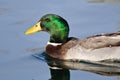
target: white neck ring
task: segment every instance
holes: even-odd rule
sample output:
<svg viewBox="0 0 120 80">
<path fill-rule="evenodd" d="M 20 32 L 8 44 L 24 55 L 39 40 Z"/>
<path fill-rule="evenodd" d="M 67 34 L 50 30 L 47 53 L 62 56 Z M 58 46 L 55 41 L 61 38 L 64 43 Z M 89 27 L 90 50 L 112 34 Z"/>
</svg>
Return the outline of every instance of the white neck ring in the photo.
<svg viewBox="0 0 120 80">
<path fill-rule="evenodd" d="M 47 45 L 51 45 L 56 46 L 63 44 L 61 43 L 57 43 L 47 42 Z"/>
</svg>

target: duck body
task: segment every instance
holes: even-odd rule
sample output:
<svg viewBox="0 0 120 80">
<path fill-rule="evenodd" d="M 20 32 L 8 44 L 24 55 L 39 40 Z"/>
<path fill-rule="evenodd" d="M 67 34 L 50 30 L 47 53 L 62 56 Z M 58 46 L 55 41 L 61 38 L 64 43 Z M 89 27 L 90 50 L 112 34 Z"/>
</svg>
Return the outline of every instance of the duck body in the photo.
<svg viewBox="0 0 120 80">
<path fill-rule="evenodd" d="M 46 31 L 47 32 L 50 34 L 50 39 L 46 47 L 46 52 L 49 56 L 60 59 L 65 60 L 82 60 L 97 61 L 112 60 L 120 60 L 120 32 L 104 34 L 96 35 L 89 37 L 88 37 L 84 39 L 80 39 L 72 37 L 68 37 L 69 33 L 69 27 L 67 22 L 66 21 L 66 20 L 59 16 L 54 14 L 47 14 L 40 19 L 36 25 L 31 28 L 27 30 L 25 34 L 32 34 L 36 32 L 42 31 Z"/>
<path fill-rule="evenodd" d="M 116 32 L 116 33 L 105 34 L 92 36 L 81 40 L 76 38 L 70 37 L 72 38 L 69 38 L 67 42 L 60 45 L 55 45 L 51 43 L 47 44 L 46 51 L 48 54 L 49 55 L 55 58 L 66 60 L 82 60 L 97 61 L 114 60 L 120 60 L 120 32 Z"/>
</svg>

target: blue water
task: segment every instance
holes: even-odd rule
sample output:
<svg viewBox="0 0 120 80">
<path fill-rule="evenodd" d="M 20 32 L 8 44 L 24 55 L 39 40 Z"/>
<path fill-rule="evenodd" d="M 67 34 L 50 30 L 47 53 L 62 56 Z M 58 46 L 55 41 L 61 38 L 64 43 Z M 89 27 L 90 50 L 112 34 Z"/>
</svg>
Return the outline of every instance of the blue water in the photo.
<svg viewBox="0 0 120 80">
<path fill-rule="evenodd" d="M 60 1 L 54 0 L 51 1 L 45 0 L 0 0 L 0 80 L 47 80 L 51 77 L 49 69 L 47 64 L 43 61 L 37 59 L 30 55 L 36 54 L 34 53 L 39 52 L 45 47 L 45 46 L 49 38 L 49 34 L 43 32 L 35 34 L 35 35 L 28 36 L 24 35 L 25 30 L 32 26 L 45 14 L 52 13 L 57 14 L 63 17 L 68 21 L 70 28 L 70 36 L 72 36 L 80 38 L 84 38 L 91 35 L 95 34 L 112 32 L 119 31 L 120 29 L 120 7 L 119 2 L 112 2 L 112 0 L 110 0 L 111 2 L 107 0 L 103 0 L 103 2 L 98 2 L 101 0 L 80 0 L 74 1 L 66 0 L 58 0 Z M 70 70 L 71 76 L 71 80 L 120 80 L 116 77 L 104 76 L 89 72 L 85 71 L 77 70 Z"/>
</svg>

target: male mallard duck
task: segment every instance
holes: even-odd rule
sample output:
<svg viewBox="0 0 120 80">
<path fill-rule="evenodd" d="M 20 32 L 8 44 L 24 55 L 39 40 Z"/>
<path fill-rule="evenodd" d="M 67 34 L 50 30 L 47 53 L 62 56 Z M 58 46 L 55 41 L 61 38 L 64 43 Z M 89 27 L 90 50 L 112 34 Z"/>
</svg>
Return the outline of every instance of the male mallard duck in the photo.
<svg viewBox="0 0 120 80">
<path fill-rule="evenodd" d="M 77 38 L 69 37 L 68 38 L 69 32 L 69 26 L 66 20 L 59 16 L 54 14 L 48 14 L 44 16 L 38 21 L 38 23 L 26 31 L 25 34 L 32 34 L 36 32 L 45 31 L 49 33 L 50 35 L 50 39 L 46 47 L 46 52 L 49 56 L 60 59 L 66 60 L 70 59 L 75 60 L 82 60 L 99 61 L 111 59 L 120 59 L 120 32 L 104 34 L 97 35 L 85 38 L 86 39 L 81 39 L 81 40 Z"/>
</svg>

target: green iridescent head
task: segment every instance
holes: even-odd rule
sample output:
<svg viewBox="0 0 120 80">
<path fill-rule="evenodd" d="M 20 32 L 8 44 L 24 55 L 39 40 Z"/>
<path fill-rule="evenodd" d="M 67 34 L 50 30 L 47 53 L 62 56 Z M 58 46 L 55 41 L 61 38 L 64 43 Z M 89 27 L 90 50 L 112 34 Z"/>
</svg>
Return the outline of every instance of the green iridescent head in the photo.
<svg viewBox="0 0 120 80">
<path fill-rule="evenodd" d="M 58 43 L 62 43 L 66 41 L 68 37 L 69 33 L 69 27 L 67 22 L 66 21 L 66 20 L 59 16 L 54 14 L 48 14 L 44 16 L 38 21 L 38 23 L 31 28 L 26 31 L 25 34 L 32 34 L 36 32 L 43 31 L 45 31 L 49 33 L 50 35 L 50 42 Z"/>
</svg>

